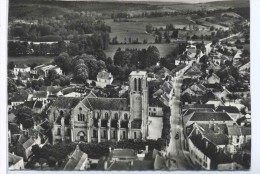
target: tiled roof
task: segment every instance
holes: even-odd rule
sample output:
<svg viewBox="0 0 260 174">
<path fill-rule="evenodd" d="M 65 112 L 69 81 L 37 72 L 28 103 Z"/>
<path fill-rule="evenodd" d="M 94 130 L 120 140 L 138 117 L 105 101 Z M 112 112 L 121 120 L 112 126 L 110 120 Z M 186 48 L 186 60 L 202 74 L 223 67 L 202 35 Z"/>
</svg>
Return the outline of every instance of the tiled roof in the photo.
<svg viewBox="0 0 260 174">
<path fill-rule="evenodd" d="M 236 126 L 229 126 L 227 127 L 228 131 L 228 135 L 229 135 L 233 136 L 231 135 L 239 136 L 244 135 L 242 136 L 251 135 L 251 128 L 249 127 L 243 127 L 235 125 Z"/>
<path fill-rule="evenodd" d="M 30 138 L 28 140 L 22 144 L 22 146 L 26 149 L 30 147 L 34 144 L 34 140 Z"/>
<path fill-rule="evenodd" d="M 15 123 L 8 123 L 8 128 L 13 136 L 13 134 L 21 134 L 21 131 Z"/>
<path fill-rule="evenodd" d="M 15 164 L 21 160 L 23 160 L 23 158 L 19 156 L 13 154 L 9 152 L 8 157 L 9 166 L 10 166 Z"/>
<path fill-rule="evenodd" d="M 16 115 L 14 113 L 10 113 L 9 115 L 8 113 L 8 122 L 15 122 Z"/>
<path fill-rule="evenodd" d="M 28 68 L 28 66 L 24 64 L 19 64 L 14 67 L 15 68 L 22 68 L 20 69 Z"/>
<path fill-rule="evenodd" d="M 142 121 L 141 119 L 134 119 L 131 123 L 131 128 L 136 129 L 141 129 Z"/>
<path fill-rule="evenodd" d="M 79 147 L 77 146 L 75 150 L 72 154 L 72 155 L 69 156 L 69 159 L 65 165 L 64 170 L 80 170 L 81 167 L 84 162 L 88 157 L 88 155 L 80 150 L 81 149 L 76 149 Z"/>
<path fill-rule="evenodd" d="M 73 108 L 80 102 L 80 98 L 72 97 L 58 97 L 54 103 L 52 105 L 53 107 L 64 108 L 68 109 Z"/>
<path fill-rule="evenodd" d="M 136 156 L 136 152 L 132 149 L 114 149 L 112 152 L 112 156 L 110 157 L 115 158 L 129 158 L 134 159 L 138 156 Z"/>
<path fill-rule="evenodd" d="M 31 98 L 47 98 L 47 91 L 38 91 L 34 93 L 33 92 L 33 97 Z"/>
<path fill-rule="evenodd" d="M 236 113 L 240 113 L 240 112 L 237 107 L 233 106 L 218 106 L 216 109 L 217 112 L 221 112 Z"/>
<path fill-rule="evenodd" d="M 201 108 L 206 108 L 215 109 L 214 105 L 212 104 L 186 104 L 188 105 L 184 105 L 183 108 L 184 109 Z"/>
<path fill-rule="evenodd" d="M 182 64 L 180 65 L 179 65 L 170 72 L 175 73 L 186 67 L 186 64 Z"/>
<path fill-rule="evenodd" d="M 163 102 L 162 102 L 157 98 L 150 98 L 149 101 L 149 107 L 164 107 L 165 106 Z"/>
<path fill-rule="evenodd" d="M 130 108 L 129 107 L 127 101 L 127 99 L 123 98 L 85 98 L 82 102 L 85 106 L 94 110 L 114 110 L 129 111 Z"/>
<path fill-rule="evenodd" d="M 192 108 L 194 109 L 189 109 L 182 115 L 184 116 L 188 115 L 194 112 L 214 112 L 214 110 L 210 108 Z"/>
<path fill-rule="evenodd" d="M 166 81 L 165 81 L 161 88 L 165 91 L 163 92 L 166 92 L 168 95 L 171 91 L 173 86 L 172 85 L 172 84 Z"/>
<path fill-rule="evenodd" d="M 190 120 L 191 121 L 214 121 L 212 120 L 217 121 L 232 121 L 232 119 L 227 113 L 219 112 L 194 112 Z"/>
<path fill-rule="evenodd" d="M 43 101 L 36 101 L 35 106 L 33 107 L 38 108 L 42 108 L 43 106 Z"/>
<path fill-rule="evenodd" d="M 33 109 L 33 107 L 36 101 L 25 101 L 23 105 L 23 106 L 27 107 L 31 109 Z"/>
</svg>

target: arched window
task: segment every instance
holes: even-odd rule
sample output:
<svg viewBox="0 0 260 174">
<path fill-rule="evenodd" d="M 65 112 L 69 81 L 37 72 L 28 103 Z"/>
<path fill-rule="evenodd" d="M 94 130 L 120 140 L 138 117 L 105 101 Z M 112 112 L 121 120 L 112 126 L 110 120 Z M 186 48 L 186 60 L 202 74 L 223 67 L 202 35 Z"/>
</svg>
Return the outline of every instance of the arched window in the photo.
<svg viewBox="0 0 260 174">
<path fill-rule="evenodd" d="M 80 121 L 80 114 L 78 114 L 78 121 Z"/>
<path fill-rule="evenodd" d="M 118 113 L 115 113 L 114 115 L 114 119 L 118 120 Z"/>
<path fill-rule="evenodd" d="M 135 77 L 134 82 L 134 90 L 137 91 L 137 79 Z"/>
<path fill-rule="evenodd" d="M 82 117 L 82 121 L 85 121 L 85 114 L 83 114 Z"/>
<path fill-rule="evenodd" d="M 128 114 L 126 112 L 124 115 L 124 119 L 127 120 L 128 118 Z"/>
<path fill-rule="evenodd" d="M 141 79 L 139 77 L 138 82 L 138 89 L 140 92 L 142 87 L 141 83 Z"/>
<path fill-rule="evenodd" d="M 109 120 L 108 119 L 108 113 L 106 111 L 105 115 L 105 119 Z"/>
</svg>

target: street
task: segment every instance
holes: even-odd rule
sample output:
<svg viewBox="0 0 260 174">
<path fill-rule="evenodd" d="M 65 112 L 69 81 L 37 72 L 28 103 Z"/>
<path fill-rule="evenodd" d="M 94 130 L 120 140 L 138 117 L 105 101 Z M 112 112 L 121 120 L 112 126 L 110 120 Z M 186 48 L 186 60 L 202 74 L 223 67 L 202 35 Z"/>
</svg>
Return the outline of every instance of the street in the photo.
<svg viewBox="0 0 260 174">
<path fill-rule="evenodd" d="M 181 86 L 183 78 L 182 76 L 178 76 L 174 78 L 174 84 L 175 96 L 174 96 L 170 105 L 171 111 L 171 138 L 168 149 L 167 150 L 170 155 L 170 158 L 176 160 L 176 163 L 171 163 L 169 167 L 172 170 L 182 170 L 193 169 L 192 165 L 189 159 L 187 151 L 184 151 L 184 147 L 183 143 L 184 141 L 183 130 L 181 121 L 180 106 L 180 100 Z M 178 131 L 179 135 L 179 139 L 175 139 L 175 136 Z"/>
</svg>

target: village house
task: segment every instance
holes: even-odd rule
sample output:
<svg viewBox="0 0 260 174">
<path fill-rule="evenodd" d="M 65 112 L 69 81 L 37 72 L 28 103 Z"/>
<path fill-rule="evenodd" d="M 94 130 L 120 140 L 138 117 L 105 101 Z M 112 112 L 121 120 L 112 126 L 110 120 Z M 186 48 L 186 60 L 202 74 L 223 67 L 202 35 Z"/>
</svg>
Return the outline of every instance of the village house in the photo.
<svg viewBox="0 0 260 174">
<path fill-rule="evenodd" d="M 112 74 L 107 72 L 106 70 L 102 70 L 102 71 L 98 73 L 97 78 L 97 80 L 96 85 L 101 87 L 103 88 L 107 85 L 111 85 L 113 81 L 113 78 Z"/>
<path fill-rule="evenodd" d="M 33 74 L 44 75 L 42 76 L 47 77 L 50 70 L 52 70 L 56 72 L 57 74 L 62 75 L 62 70 L 56 65 L 47 65 L 43 64 L 38 66 L 37 66 L 30 72 Z"/>
<path fill-rule="evenodd" d="M 231 126 L 229 126 L 227 127 L 228 135 L 230 143 L 230 145 L 228 147 L 228 152 L 233 153 L 238 153 L 236 152 L 241 151 L 242 147 L 247 143 L 251 141 L 251 127 L 246 127 L 235 125 Z"/>
<path fill-rule="evenodd" d="M 250 73 L 250 62 L 249 62 L 245 64 L 240 66 L 239 69 L 239 73 L 243 75 L 246 74 Z"/>
<path fill-rule="evenodd" d="M 80 150 L 79 145 L 77 145 L 75 150 L 68 156 L 68 160 L 65 162 L 63 170 L 80 170 L 80 171 L 89 169 L 90 167 L 88 156 L 87 154 Z"/>
<path fill-rule="evenodd" d="M 14 75 L 18 76 L 20 74 L 18 73 L 26 72 L 30 72 L 30 67 L 27 66 L 27 65 L 21 64 L 23 65 L 15 65 L 14 70 Z"/>
<path fill-rule="evenodd" d="M 23 170 L 24 168 L 24 162 L 23 157 L 18 156 L 13 153 L 10 153 L 9 151 L 8 156 L 9 170 Z"/>
<path fill-rule="evenodd" d="M 183 76 L 186 77 L 188 77 L 196 79 L 202 76 L 203 74 L 198 67 L 199 66 L 194 65 L 190 67 L 184 72 Z"/>
<path fill-rule="evenodd" d="M 227 134 L 226 136 L 226 131 L 227 127 L 225 123 L 217 124 L 216 123 L 212 124 L 204 124 L 194 123 L 193 128 L 187 139 L 188 145 L 189 155 L 192 162 L 197 168 L 207 170 L 233 170 L 238 168 L 243 169 L 243 167 L 233 161 L 229 155 L 225 154 L 225 147 L 229 144 L 229 140 Z"/>
</svg>

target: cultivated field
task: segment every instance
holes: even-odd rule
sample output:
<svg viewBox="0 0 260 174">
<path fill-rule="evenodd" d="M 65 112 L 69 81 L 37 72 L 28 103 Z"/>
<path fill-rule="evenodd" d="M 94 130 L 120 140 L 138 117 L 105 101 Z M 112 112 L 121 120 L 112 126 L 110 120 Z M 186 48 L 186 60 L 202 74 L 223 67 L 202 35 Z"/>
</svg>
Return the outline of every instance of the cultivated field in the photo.
<svg viewBox="0 0 260 174">
<path fill-rule="evenodd" d="M 145 48 L 145 49 L 152 45 L 156 46 L 158 49 L 160 53 L 160 57 L 164 57 L 172 51 L 176 46 L 176 44 L 120 44 L 116 45 L 109 45 L 109 48 L 105 50 L 104 51 L 107 57 L 109 57 L 113 58 L 116 51 L 119 47 L 122 49 L 127 49 L 125 48 L 134 49 L 141 49 Z"/>
<path fill-rule="evenodd" d="M 14 64 L 29 64 L 33 63 L 42 64 L 50 63 L 53 59 L 55 57 L 49 56 L 21 56 L 17 57 L 8 57 L 8 62 L 12 62 L 12 61 L 16 63 Z"/>
</svg>

